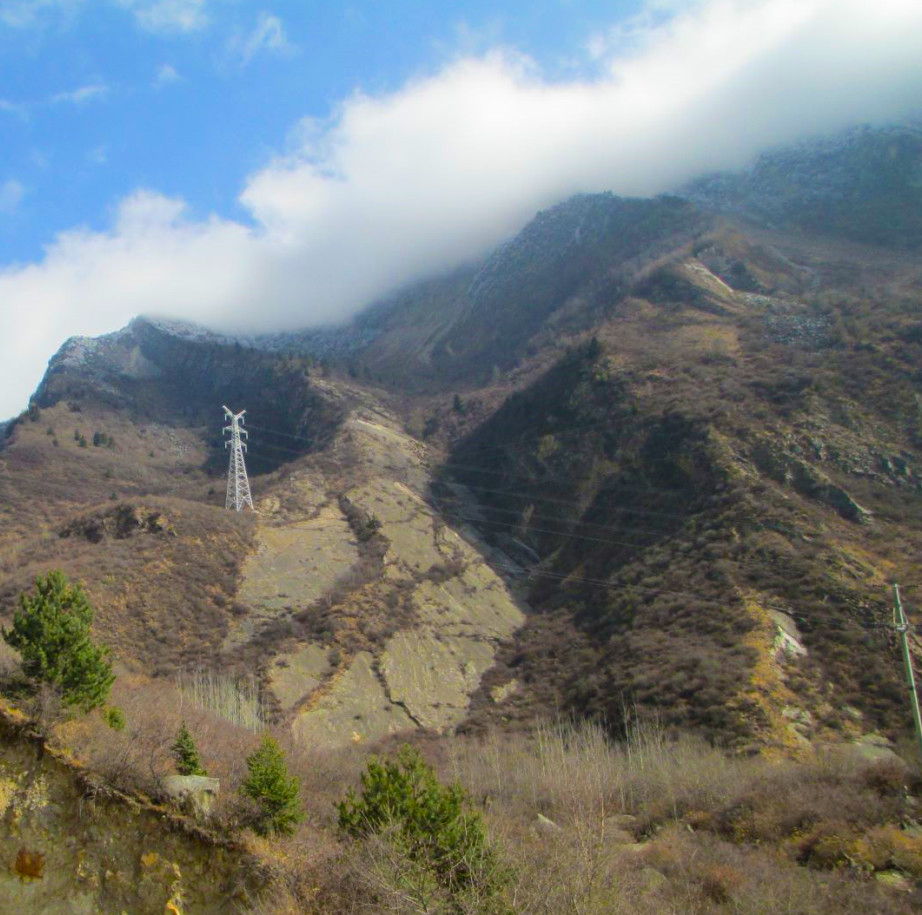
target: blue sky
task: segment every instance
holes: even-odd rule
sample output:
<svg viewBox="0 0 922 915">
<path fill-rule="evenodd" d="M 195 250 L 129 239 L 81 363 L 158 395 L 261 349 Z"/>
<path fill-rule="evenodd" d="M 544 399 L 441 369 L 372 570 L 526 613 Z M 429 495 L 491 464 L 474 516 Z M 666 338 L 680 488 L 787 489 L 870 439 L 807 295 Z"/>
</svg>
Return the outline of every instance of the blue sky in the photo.
<svg viewBox="0 0 922 915">
<path fill-rule="evenodd" d="M 430 73 L 457 56 L 504 44 L 526 53 L 559 79 L 586 68 L 585 45 L 608 25 L 636 11 L 637 2 L 540 2 L 443 4 L 414 0 L 344 3 L 304 2 L 105 2 L 0 2 L 0 184 L 7 185 L 7 204 L 0 220 L 3 263 L 36 259 L 54 233 L 81 223 L 99 229 L 108 223 L 114 203 L 140 186 L 185 199 L 194 213 L 246 218 L 236 198 L 248 175 L 286 147 L 289 132 L 303 117 L 328 118 L 341 100 L 358 89 L 375 95 L 395 90 L 408 79 Z"/>
<path fill-rule="evenodd" d="M 886 123 L 922 114 L 922 2 L 918 0 L 534 0 L 528 3 L 355 2 L 350 4 L 237 0 L 0 0 L 0 418 L 22 410 L 54 352 L 68 336 L 113 332 L 139 313 L 185 318 L 225 333 L 287 330 L 343 320 L 394 289 L 485 255 L 544 208 L 578 192 L 660 194 L 705 171 L 743 167 L 768 146 L 836 131 L 857 123 Z"/>
</svg>

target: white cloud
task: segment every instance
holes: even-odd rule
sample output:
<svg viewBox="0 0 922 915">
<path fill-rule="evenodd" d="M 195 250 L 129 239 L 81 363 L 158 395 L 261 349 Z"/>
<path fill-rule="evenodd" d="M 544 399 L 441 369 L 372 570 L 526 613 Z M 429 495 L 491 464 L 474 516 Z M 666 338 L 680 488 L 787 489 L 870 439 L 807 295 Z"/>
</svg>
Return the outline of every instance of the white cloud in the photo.
<svg viewBox="0 0 922 915">
<path fill-rule="evenodd" d="M 0 214 L 11 214 L 16 211 L 25 194 L 25 188 L 20 182 L 14 179 L 8 179 L 0 185 Z"/>
<path fill-rule="evenodd" d="M 153 82 L 154 88 L 162 88 L 172 84 L 178 82 L 181 78 L 177 70 L 171 64 L 162 64 L 158 69 Z"/>
<path fill-rule="evenodd" d="M 537 210 L 581 190 L 650 195 L 673 187 L 703 170 L 739 166 L 765 146 L 863 121 L 883 123 L 914 109 L 922 96 L 922 4 L 914 0 L 739 0 L 682 2 L 615 35 L 601 35 L 593 45 L 595 78 L 566 82 L 545 80 L 533 63 L 508 52 L 463 58 L 388 95 L 355 95 L 343 101 L 329 122 L 306 121 L 299 127 L 297 152 L 274 160 L 248 179 L 239 199 L 251 219 L 245 224 L 215 217 L 199 220 L 187 216 L 182 202 L 142 191 L 122 202 L 112 228 L 102 233 L 79 228 L 56 237 L 40 262 L 0 270 L 0 359 L 6 378 L 0 416 L 20 409 L 40 378 L 43 363 L 69 334 L 94 334 L 118 328 L 138 312 L 171 313 L 226 331 L 278 330 L 344 317 L 406 282 L 481 255 L 522 226 Z"/>
<path fill-rule="evenodd" d="M 104 144 L 91 148 L 86 154 L 86 159 L 89 164 L 100 166 L 105 165 L 108 161 L 108 147 Z"/>
<path fill-rule="evenodd" d="M 133 11 L 139 25 L 146 30 L 157 33 L 183 33 L 201 30 L 209 24 L 209 17 L 207 11 L 207 0 L 116 0 L 120 5 Z"/>
<path fill-rule="evenodd" d="M 277 16 L 263 11 L 259 16 L 257 23 L 253 30 L 246 36 L 238 35 L 231 39 L 228 46 L 231 54 L 239 58 L 245 67 L 258 53 L 289 54 L 294 50 L 285 34 L 282 22 Z"/>
<path fill-rule="evenodd" d="M 79 87 L 73 90 L 65 91 L 56 94 L 51 97 L 51 101 L 55 103 L 67 103 L 74 104 L 79 106 L 93 100 L 100 100 L 108 94 L 108 87 L 100 82 Z"/>
</svg>

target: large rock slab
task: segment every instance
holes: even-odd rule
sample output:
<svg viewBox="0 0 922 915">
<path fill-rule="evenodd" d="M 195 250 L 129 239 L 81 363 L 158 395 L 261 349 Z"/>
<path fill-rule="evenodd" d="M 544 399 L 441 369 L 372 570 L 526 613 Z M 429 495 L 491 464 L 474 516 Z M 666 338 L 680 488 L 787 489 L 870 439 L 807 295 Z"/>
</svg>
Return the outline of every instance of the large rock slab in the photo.
<svg viewBox="0 0 922 915">
<path fill-rule="evenodd" d="M 353 503 L 373 515 L 381 523 L 380 532 L 388 541 L 390 545 L 386 559 L 388 563 L 397 565 L 403 570 L 421 573 L 447 558 L 437 547 L 433 533 L 434 520 L 432 510 L 421 497 L 399 481 L 378 480 L 349 491 L 347 495 Z"/>
<path fill-rule="evenodd" d="M 457 724 L 463 719 L 483 675 L 492 664 L 499 644 L 516 630 L 524 618 L 521 610 L 501 579 L 465 544 L 470 565 L 459 575 L 440 584 L 430 581 L 422 581 L 413 595 L 412 602 L 419 623 L 415 630 L 398 632 L 389 640 L 381 657 L 380 667 L 392 699 L 401 702 L 420 725 L 441 731 Z"/>
<path fill-rule="evenodd" d="M 321 509 L 316 517 L 282 526 L 262 526 L 258 534 L 259 545 L 256 552 L 248 558 L 243 571 L 243 584 L 239 593 L 240 599 L 251 606 L 270 613 L 290 607 L 301 608 L 307 607 L 332 589 L 337 580 L 351 568 L 359 558 L 354 536 L 337 505 L 328 505 Z"/>
<path fill-rule="evenodd" d="M 376 519 L 376 548 L 386 545 L 377 567 L 364 555 L 361 581 L 353 592 L 338 591 L 335 604 L 321 608 L 335 621 L 333 647 L 347 661 L 334 669 L 321 645 L 286 646 L 267 668 L 269 684 L 289 718 L 294 736 L 303 743 L 326 746 L 379 739 L 406 729 L 424 727 L 442 731 L 460 724 L 501 642 L 510 637 L 525 619 L 521 607 L 504 580 L 484 561 L 485 550 L 474 535 L 463 536 L 440 519 L 426 497 L 429 479 L 426 449 L 389 418 L 363 407 L 348 420 L 340 445 L 356 470 L 342 496 L 362 514 Z M 315 520 L 260 533 L 263 545 L 246 569 L 242 600 L 260 603 L 266 616 L 292 604 L 291 592 L 297 585 L 303 604 L 327 595 L 335 575 L 310 559 L 319 522 L 331 531 L 329 515 L 320 514 Z M 367 552 L 351 531 L 340 530 L 341 541 L 361 553 Z M 316 544 L 318 561 L 339 547 L 325 540 Z M 298 531 L 297 545 L 288 543 L 282 530 Z M 313 580 L 300 586 L 298 575 L 309 570 Z M 294 570 L 285 564 L 296 557 Z"/>
<path fill-rule="evenodd" d="M 306 644 L 291 652 L 277 657 L 269 669 L 269 684 L 283 709 L 287 710 L 318 687 L 330 669 L 328 649 L 323 646 L 314 644 Z"/>
<path fill-rule="evenodd" d="M 373 741 L 417 726 L 406 710 L 390 700 L 381 681 L 374 671 L 372 654 L 360 651 L 342 673 L 338 674 L 329 689 L 310 707 L 299 713 L 294 719 L 292 727 L 294 737 L 306 746 L 335 747 L 351 742 Z"/>
<path fill-rule="evenodd" d="M 467 712 L 471 695 L 479 685 L 481 677 L 493 662 L 495 647 L 486 640 L 461 637 L 444 636 L 433 630 L 424 630 L 420 632 L 400 631 L 389 642 L 381 660 L 381 667 L 392 699 L 403 705 L 420 725 L 441 731 L 460 722 Z"/>
</svg>

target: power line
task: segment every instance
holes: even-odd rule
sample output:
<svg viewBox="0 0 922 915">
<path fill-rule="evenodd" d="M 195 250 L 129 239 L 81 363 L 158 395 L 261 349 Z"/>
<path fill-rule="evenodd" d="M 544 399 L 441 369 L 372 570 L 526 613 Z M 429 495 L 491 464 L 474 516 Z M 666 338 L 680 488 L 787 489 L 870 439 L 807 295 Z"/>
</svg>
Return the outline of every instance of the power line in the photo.
<svg viewBox="0 0 922 915">
<path fill-rule="evenodd" d="M 631 584 L 614 582 L 581 576 L 559 574 L 533 568 L 524 570 L 528 575 L 570 582 L 592 584 L 618 591 L 636 591 L 658 595 L 677 596 L 725 608 L 728 602 L 705 597 L 690 592 L 664 588 L 652 588 Z M 760 604 L 763 609 L 777 611 L 803 621 L 827 620 L 838 624 L 843 627 L 850 625 L 869 630 L 890 629 L 889 625 L 882 623 L 865 623 L 837 615 L 816 613 L 806 614 L 789 608 L 767 604 Z M 497 567 L 514 574 L 520 573 L 523 569 L 498 564 Z"/>
<path fill-rule="evenodd" d="M 663 534 L 668 533 L 661 528 L 649 527 L 634 525 L 612 525 L 582 520 L 570 521 L 562 518 L 532 513 L 526 518 L 522 517 L 523 513 L 521 509 L 505 509 L 479 503 L 475 510 L 499 514 L 509 515 L 518 520 L 506 522 L 510 528 L 525 524 L 532 530 L 531 522 L 534 520 L 571 526 L 575 528 L 583 528 L 588 527 L 600 530 L 619 531 L 637 531 L 656 534 Z M 457 506 L 446 505 L 447 509 L 463 510 L 468 507 L 463 505 Z M 559 533 L 566 534 L 566 530 Z M 439 510 L 443 510 L 440 505 Z"/>
<path fill-rule="evenodd" d="M 568 582 L 579 582 L 622 590 L 630 590 L 656 594 L 667 594 L 715 604 L 724 605 L 719 602 L 691 593 L 661 588 L 651 588 L 630 584 L 616 584 L 600 579 L 594 579 L 583 576 L 557 574 L 543 570 L 531 569 L 527 573 L 539 577 Z M 624 546 L 645 548 L 654 545 L 650 543 L 617 541 L 606 538 L 591 538 L 576 534 L 556 531 L 548 532 L 570 540 L 588 540 L 592 542 L 607 543 Z M 841 618 L 837 616 L 816 614 L 805 615 L 784 607 L 767 607 L 804 620 L 825 619 L 841 623 Z M 510 526 L 501 522 L 486 522 L 460 514 L 444 512 L 440 516 L 472 525 L 485 524 L 506 528 Z M 203 482 L 186 484 L 189 488 L 201 489 L 207 484 L 208 480 Z M 499 566 L 510 572 L 519 573 L 521 569 Z M 61 492 L 73 493 L 70 489 L 61 486 Z"/>
<path fill-rule="evenodd" d="M 652 546 L 641 541 L 628 542 L 606 538 L 595 537 L 557 530 L 531 527 L 530 529 L 537 533 L 546 533 L 560 537 L 621 546 L 626 546 L 631 548 Z M 510 523 L 482 520 L 463 514 L 446 512 L 439 506 L 444 517 L 448 517 L 465 523 L 486 525 L 504 528 L 515 527 Z M 660 533 L 654 529 L 631 526 L 600 525 L 589 522 L 582 522 L 581 526 L 587 524 L 602 530 L 623 531 L 638 530 L 647 533 Z M 631 514 L 642 514 L 656 516 L 670 517 L 682 520 L 687 519 L 688 516 L 630 508 L 614 508 L 613 511 L 620 511 Z M 303 452 L 297 451 L 268 443 L 261 443 L 262 447 L 266 447 L 300 456 L 304 456 Z M 536 497 L 532 499 L 526 496 L 521 496 L 532 501 L 543 501 L 578 506 L 578 503 L 568 502 L 564 500 Z M 504 491 L 495 488 L 471 486 L 467 484 L 460 484 L 472 489 L 478 489 L 495 493 Z M 264 427 L 258 427 L 268 432 L 273 432 L 293 438 L 298 438 L 307 441 L 305 437 L 297 436 L 275 430 L 270 430 Z M 550 519 L 545 516 L 532 516 L 542 520 L 549 520 L 557 523 L 559 519 Z M 195 488 L 206 485 L 206 480 L 199 484 L 187 484 Z M 488 510 L 512 514 L 511 510 L 497 509 Z M 528 479 L 527 483 L 543 482 L 549 478 L 543 478 L 539 481 Z M 650 490 L 633 490 L 637 492 L 646 493 Z"/>
<path fill-rule="evenodd" d="M 449 462 L 442 462 L 435 465 L 435 470 L 450 469 L 464 469 L 487 474 L 510 477 L 507 471 L 483 466 L 457 464 Z M 572 480 L 572 472 L 562 473 L 556 474 L 550 474 L 537 477 L 511 477 L 521 480 L 521 485 L 535 485 L 549 482 L 566 481 Z M 646 495 L 660 495 L 672 498 L 684 497 L 685 494 L 677 490 L 668 490 L 651 487 L 636 488 L 618 487 L 625 491 L 640 493 Z M 298 458 L 309 457 L 307 453 L 268 442 L 262 441 L 258 443 L 261 448 L 292 455 Z M 480 487 L 458 481 L 462 485 L 474 490 Z M 513 494 L 511 490 L 491 490 L 495 492 L 508 491 Z"/>
<path fill-rule="evenodd" d="M 653 544 L 643 544 L 633 543 L 570 533 L 548 529 L 529 526 L 531 532 L 552 534 L 567 538 L 616 545 L 633 547 L 642 546 L 649 546 Z M 451 518 L 475 525 L 483 524 L 508 529 L 515 526 L 507 522 L 483 520 L 449 512 L 445 512 L 439 509 L 439 517 Z"/>
<path fill-rule="evenodd" d="M 571 434 L 575 432 L 582 432 L 602 426 L 611 424 L 612 420 L 595 420 L 581 425 L 565 425 L 559 428 L 543 432 L 531 432 L 509 438 L 507 442 L 515 442 L 544 437 L 548 435 L 558 436 Z M 294 439 L 312 441 L 305 437 L 257 426 L 251 424 L 250 429 L 259 429 Z M 470 446 L 479 453 L 486 453 L 499 450 L 509 450 L 507 444 L 486 447 Z"/>
<path fill-rule="evenodd" d="M 620 590 L 626 589 L 642 591 L 659 595 L 666 594 L 684 597 L 725 606 L 720 602 L 691 593 L 659 588 L 648 588 L 636 585 L 610 582 L 603 579 L 596 579 L 587 577 L 554 573 L 532 567 L 525 570 L 528 574 L 567 582 L 587 583 Z M 787 608 L 764 605 L 766 609 L 773 609 L 806 620 L 824 618 L 842 623 L 842 618 L 836 615 L 813 614 L 807 615 L 799 614 Z M 631 543 L 588 537 L 572 534 L 560 534 L 562 537 L 634 547 L 648 547 L 654 544 Z M 503 527 L 502 522 L 484 522 L 447 513 L 441 516 L 474 524 L 487 523 Z M 520 569 L 499 564 L 501 568 L 513 573 L 518 573 Z M 848 621 L 860 626 L 865 625 L 855 621 Z M 875 624 L 863 628 L 876 628 Z"/>
<path fill-rule="evenodd" d="M 557 499 L 543 496 L 535 496 L 529 493 L 518 493 L 511 489 L 483 487 L 457 481 L 454 485 L 462 486 L 466 489 L 493 494 L 507 494 L 525 500 L 530 503 L 541 502 L 579 508 L 583 508 L 582 504 L 574 500 Z M 652 511 L 630 507 L 607 507 L 608 511 L 684 520 L 688 520 L 690 515 Z M 436 481 L 441 485 L 449 486 L 454 484 L 448 482 Z M 499 510 L 490 506 L 491 512 Z"/>
<path fill-rule="evenodd" d="M 658 512 L 627 507 L 611 507 L 611 511 L 629 514 L 635 514 L 653 517 L 661 517 L 688 521 L 691 516 L 674 513 Z M 658 529 L 633 525 L 628 526 L 620 525 L 609 525 L 580 520 L 579 524 L 609 530 L 640 530 L 658 533 Z M 580 508 L 579 502 L 541 497 L 534 497 L 523 494 L 520 497 L 531 502 L 536 501 L 564 505 Z M 481 490 L 493 493 L 510 492 L 511 495 L 518 495 L 507 490 L 474 486 L 463 483 L 458 483 L 468 489 Z M 261 442 L 259 447 L 294 454 L 299 453 L 281 446 Z M 507 514 L 517 514 L 514 510 L 488 506 L 485 510 Z M 532 515 L 540 519 L 560 523 L 561 519 L 545 516 Z M 645 489 L 634 489 L 629 491 L 642 494 L 646 494 L 652 491 Z M 542 482 L 548 478 L 542 478 L 542 480 L 529 482 Z M 450 485 L 445 482 L 441 485 Z"/>
<path fill-rule="evenodd" d="M 687 521 L 692 520 L 692 512 L 688 515 L 614 506 L 606 510 L 624 514 L 634 514 L 652 517 L 660 517 Z M 635 525 L 609 525 L 584 520 L 578 522 L 578 526 L 589 526 L 604 530 L 634 530 L 660 533 L 659 529 Z M 577 502 L 539 497 L 521 494 L 520 497 L 529 501 L 545 502 L 582 508 Z M 508 490 L 474 486 L 463 483 L 458 483 L 466 488 L 494 493 L 508 493 L 512 495 L 520 495 Z M 496 507 L 477 505 L 487 511 L 513 515 L 518 514 L 515 510 Z M 555 523 L 563 523 L 561 519 L 542 515 L 534 515 L 531 517 Z M 281 447 L 261 442 L 260 447 L 292 453 L 297 453 Z M 659 491 L 635 488 L 623 490 L 639 494 L 655 493 Z M 547 478 L 542 479 L 530 483 L 544 482 Z M 552 533 L 561 533 L 556 531 L 548 531 Z M 671 495 L 677 496 L 678 492 Z"/>
<path fill-rule="evenodd" d="M 623 591 L 631 591 L 680 597 L 718 606 L 725 607 L 726 603 L 692 593 L 662 588 L 648 588 L 644 586 L 613 582 L 581 576 L 558 574 L 533 568 L 524 570 L 532 576 L 567 582 L 592 584 L 601 587 Z M 865 623 L 828 614 L 805 614 L 786 607 L 778 607 L 770 605 L 762 605 L 767 609 L 775 610 L 805 622 L 815 622 L 823 619 L 841 627 L 854 626 L 868 630 L 877 629 L 888 629 L 889 627 L 881 624 Z M 530 528 L 536 532 L 543 532 L 573 540 L 580 540 L 632 547 L 647 547 L 653 544 L 638 542 L 627 542 L 538 528 Z M 465 515 L 442 511 L 442 516 L 470 524 L 485 524 L 499 527 L 508 528 L 513 525 L 502 522 L 491 522 L 478 519 Z M 189 483 L 183 488 L 200 489 L 209 483 L 207 479 L 197 483 Z M 542 501 L 576 505 L 579 503 L 569 503 L 564 500 L 557 500 L 538 498 L 537 501 Z M 629 529 L 608 525 L 594 525 L 601 529 L 624 530 Z M 498 567 L 512 573 L 519 573 L 521 569 L 501 565 Z M 299 452 L 277 446 L 268 446 L 302 456 L 304 452 Z M 623 509 L 626 511 L 639 514 L 655 514 L 641 510 Z M 62 485 L 61 490 L 72 494 L 72 490 Z M 488 487 L 468 487 L 490 491 Z M 240 442 L 242 452 L 246 447 L 245 443 Z M 680 515 L 668 515 L 668 517 L 684 518 Z M 233 419 L 234 415 L 227 409 L 227 414 Z M 246 430 L 239 429 L 239 433 L 246 434 Z M 233 467 L 233 453 L 230 459 Z M 231 478 L 229 473 L 229 494 Z M 225 431 L 233 431 L 231 426 Z M 225 444 L 233 445 L 233 440 Z M 652 529 L 643 529 L 655 533 Z M 139 482 L 131 485 L 141 485 Z M 242 419 L 242 414 L 237 415 Z M 8 483 L 12 481 L 3 480 Z"/>
<path fill-rule="evenodd" d="M 315 440 L 305 436 L 298 435 L 280 430 L 251 424 L 249 428 L 254 431 L 262 431 L 273 435 L 313 444 Z M 643 460 L 643 465 L 673 464 L 670 459 L 650 457 Z M 564 434 L 568 431 L 586 427 L 565 427 L 562 429 L 549 434 Z M 515 451 L 523 451 L 524 449 L 511 448 L 505 446 L 495 446 L 495 450 Z M 516 441 L 523 440 L 529 436 L 512 437 L 509 441 Z M 450 462 L 443 462 L 439 465 L 450 466 Z M 292 450 L 292 453 L 304 454 L 304 452 L 296 452 Z M 472 465 L 476 467 L 486 465 Z M 460 467 L 469 465 L 456 465 Z"/>
</svg>

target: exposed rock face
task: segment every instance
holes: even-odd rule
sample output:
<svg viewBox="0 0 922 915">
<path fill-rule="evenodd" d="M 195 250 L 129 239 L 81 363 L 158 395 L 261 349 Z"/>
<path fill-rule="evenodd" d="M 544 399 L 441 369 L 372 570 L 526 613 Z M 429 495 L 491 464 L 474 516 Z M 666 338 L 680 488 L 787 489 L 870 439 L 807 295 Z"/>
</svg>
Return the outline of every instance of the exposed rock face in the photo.
<svg viewBox="0 0 922 915">
<path fill-rule="evenodd" d="M 23 915 L 94 915 L 101 912 L 129 912 L 147 915 L 181 912 L 185 915 L 218 915 L 243 902 L 259 885 L 246 868 L 246 855 L 230 846 L 197 835 L 179 820 L 126 797 L 88 794 L 79 781 L 79 773 L 21 740 L 13 741 L 4 724 L 0 745 L 0 835 L 5 861 L 0 871 L 0 910 Z"/>
<path fill-rule="evenodd" d="M 313 644 L 306 644 L 288 653 L 278 655 L 274 660 L 269 670 L 269 686 L 285 712 L 291 708 L 305 696 L 311 694 L 331 672 L 330 651 L 322 646 Z"/>
<path fill-rule="evenodd" d="M 246 628 L 247 632 L 261 618 L 269 618 L 289 609 L 294 612 L 304 611 L 334 588 L 338 580 L 358 562 L 359 556 L 351 531 L 335 505 L 329 505 L 320 509 L 315 517 L 282 525 L 262 525 L 258 532 L 259 544 L 256 552 L 248 558 L 243 571 L 243 581 L 238 597 L 255 611 Z M 242 631 L 231 636 L 231 643 L 241 637 Z"/>
<path fill-rule="evenodd" d="M 305 745 L 322 747 L 339 746 L 351 742 L 371 741 L 402 732 L 415 729 L 417 725 L 403 707 L 391 701 L 374 668 L 374 659 L 370 652 L 363 651 L 355 655 L 351 662 L 335 675 L 328 687 L 317 701 L 295 717 L 292 727 L 294 736 Z"/>
<path fill-rule="evenodd" d="M 158 511 L 125 503 L 111 510 L 70 521 L 60 529 L 59 533 L 62 538 L 81 537 L 92 543 L 99 543 L 108 538 L 124 539 L 141 534 L 175 534 L 166 518 Z"/>
<path fill-rule="evenodd" d="M 862 522 L 868 519 L 870 512 L 861 506 L 841 487 L 832 482 L 822 471 L 778 450 L 777 445 L 773 446 L 762 443 L 753 449 L 752 456 L 756 466 L 778 482 L 790 485 L 804 496 L 828 505 L 848 521 Z"/>
<path fill-rule="evenodd" d="M 247 562 L 239 595 L 249 612 L 227 636 L 228 650 L 276 642 L 272 632 L 287 633 L 268 669 L 269 684 L 298 739 L 311 745 L 332 746 L 375 739 L 421 727 L 443 732 L 460 725 L 501 643 L 522 624 L 523 610 L 505 582 L 487 565 L 476 543 L 463 538 L 452 521 L 445 525 L 424 498 L 429 480 L 425 450 L 380 408 L 374 413 L 362 410 L 348 420 L 335 447 L 343 462 L 356 469 L 337 498 L 328 498 L 329 478 L 317 470 L 302 472 L 285 483 L 290 493 L 313 503 L 309 520 L 290 522 L 281 517 L 281 500 L 262 506 L 258 551 Z M 323 631 L 324 641 L 310 639 L 310 629 Z"/>
</svg>

